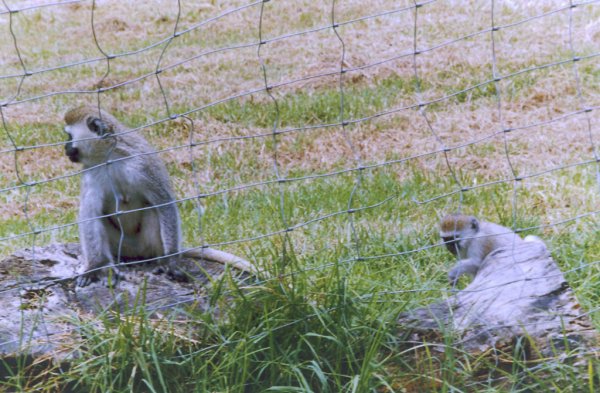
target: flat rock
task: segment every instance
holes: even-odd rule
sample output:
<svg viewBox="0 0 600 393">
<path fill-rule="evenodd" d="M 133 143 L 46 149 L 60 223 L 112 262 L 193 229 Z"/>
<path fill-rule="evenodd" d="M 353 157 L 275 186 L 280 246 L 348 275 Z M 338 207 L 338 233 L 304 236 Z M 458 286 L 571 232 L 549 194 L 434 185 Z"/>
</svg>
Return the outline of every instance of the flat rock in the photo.
<svg viewBox="0 0 600 393">
<path fill-rule="evenodd" d="M 154 265 L 147 263 L 118 268 L 125 278 L 112 288 L 97 282 L 83 288 L 76 287 L 72 279 L 81 269 L 81 252 L 79 244 L 57 244 L 19 251 L 0 262 L 0 357 L 4 358 L 16 355 L 26 355 L 34 357 L 45 356 L 62 359 L 61 353 L 72 347 L 72 343 L 78 339 L 78 328 L 82 321 L 98 320 L 97 316 L 114 311 L 123 311 L 141 305 L 157 319 L 182 315 L 183 309 L 192 307 L 201 311 L 209 311 L 219 317 L 219 308 L 210 305 L 206 295 L 212 281 L 222 276 L 226 269 L 223 264 L 211 261 L 183 258 L 179 266 L 193 277 L 188 284 L 171 281 L 163 274 L 153 274 Z M 249 274 L 227 268 L 237 281 L 249 279 Z"/>
</svg>

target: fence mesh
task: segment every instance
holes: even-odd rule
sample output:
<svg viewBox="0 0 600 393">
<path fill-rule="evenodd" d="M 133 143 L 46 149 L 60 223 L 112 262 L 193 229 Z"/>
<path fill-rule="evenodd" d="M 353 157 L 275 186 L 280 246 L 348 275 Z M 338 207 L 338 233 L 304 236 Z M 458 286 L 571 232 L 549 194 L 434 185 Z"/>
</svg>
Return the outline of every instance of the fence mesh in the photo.
<svg viewBox="0 0 600 393">
<path fill-rule="evenodd" d="M 169 169 L 183 221 L 186 245 L 222 248 L 244 256 L 280 278 L 306 273 L 318 293 L 320 273 L 342 268 L 355 290 L 356 298 L 404 303 L 409 295 L 426 292 L 431 300 L 451 290 L 444 279 L 450 263 L 437 238 L 436 222 L 445 212 L 464 211 L 505 225 L 520 233 L 536 233 L 545 239 L 569 278 L 580 283 L 590 314 L 596 313 L 593 283 L 583 277 L 598 277 L 598 200 L 600 185 L 599 77 L 600 2 L 436 1 L 301 1 L 209 2 L 152 0 L 143 2 L 93 1 L 2 1 L 0 8 L 0 114 L 4 136 L 0 143 L 1 248 L 5 256 L 20 248 L 41 246 L 53 242 L 77 241 L 78 190 L 82 169 L 69 163 L 64 154 L 63 114 L 68 108 L 87 103 L 108 111 L 149 140 Z M 582 242 L 568 233 L 584 234 Z M 4 290 L 20 290 L 27 283 Z"/>
</svg>

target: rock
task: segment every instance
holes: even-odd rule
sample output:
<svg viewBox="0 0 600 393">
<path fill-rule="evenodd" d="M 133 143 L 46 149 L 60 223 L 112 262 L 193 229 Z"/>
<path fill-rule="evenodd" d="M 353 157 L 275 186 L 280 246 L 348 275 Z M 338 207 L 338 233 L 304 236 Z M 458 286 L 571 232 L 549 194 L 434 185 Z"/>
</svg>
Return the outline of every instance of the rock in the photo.
<svg viewBox="0 0 600 393">
<path fill-rule="evenodd" d="M 515 346 L 527 343 L 524 356 L 529 360 L 568 354 L 596 352 L 598 345 L 598 332 L 594 329 L 588 316 L 581 308 L 558 266 L 553 260 L 542 241 L 525 242 L 512 248 L 499 249 L 488 255 L 478 273 L 467 287 L 444 300 L 400 315 L 398 323 L 401 330 L 411 329 L 415 341 L 444 343 L 449 333 L 456 338 L 452 346 L 458 346 L 471 353 L 493 352 L 498 349 L 512 354 Z M 527 348 L 536 348 L 528 352 Z"/>
<path fill-rule="evenodd" d="M 182 259 L 180 266 L 194 278 L 188 283 L 171 282 L 165 275 L 153 274 L 154 265 L 150 263 L 119 267 L 125 277 L 113 289 L 95 282 L 84 288 L 76 287 L 72 278 L 80 269 L 80 244 L 54 244 L 48 246 L 22 250 L 0 261 L 0 356 L 5 360 L 14 356 L 49 357 L 63 361 L 67 351 L 79 339 L 78 330 L 81 320 L 90 321 L 98 320 L 98 315 L 110 311 L 123 311 L 141 304 L 157 319 L 162 319 L 165 315 L 174 316 L 185 306 L 211 312 L 218 317 L 220 311 L 209 304 L 205 294 L 212 281 L 221 276 L 226 268 L 220 263 L 196 259 Z M 232 274 L 239 280 L 249 279 L 249 274 L 231 269 Z"/>
</svg>

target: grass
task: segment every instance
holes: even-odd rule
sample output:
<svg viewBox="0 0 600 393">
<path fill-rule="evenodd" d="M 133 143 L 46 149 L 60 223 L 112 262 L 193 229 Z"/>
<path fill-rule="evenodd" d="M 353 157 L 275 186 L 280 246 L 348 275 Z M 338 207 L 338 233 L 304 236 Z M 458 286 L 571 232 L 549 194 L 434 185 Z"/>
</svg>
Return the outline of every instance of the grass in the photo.
<svg viewBox="0 0 600 393">
<path fill-rule="evenodd" d="M 271 102 L 256 102 L 252 100 L 240 100 L 230 101 L 224 104 L 209 108 L 206 113 L 217 121 L 228 123 L 241 123 L 263 128 L 270 128 L 277 122 L 277 127 L 288 128 L 324 124 L 341 123 L 340 108 L 342 97 L 344 101 L 344 119 L 358 119 L 371 116 L 387 108 L 394 107 L 398 97 L 414 94 L 415 84 L 414 80 L 397 77 L 390 77 L 369 86 L 352 86 L 342 91 L 329 89 L 308 93 L 302 92 L 289 96 L 278 97 L 276 106 Z"/>
<path fill-rule="evenodd" d="M 595 87 L 600 81 L 595 58 L 518 74 L 498 82 L 500 102 L 493 82 L 465 91 L 492 78 L 490 32 L 451 42 L 490 26 L 488 6 L 462 8 L 436 2 L 419 7 L 417 40 L 419 49 L 436 48 L 417 55 L 416 76 L 412 56 L 398 56 L 413 49 L 413 9 L 339 26 L 348 73 L 324 76 L 341 68 L 342 44 L 330 29 L 269 42 L 259 47 L 202 53 L 258 40 L 259 4 L 210 22 L 173 40 L 162 57 L 161 66 L 172 66 L 157 76 L 138 77 L 155 69 L 163 47 L 111 60 L 107 78 L 105 61 L 63 68 L 25 78 L 20 90 L 14 78 L 0 79 L 4 137 L 0 141 L 0 250 L 3 256 L 32 244 L 77 241 L 78 169 L 63 156 L 61 115 L 72 105 L 98 102 L 132 128 L 152 124 L 140 131 L 160 151 L 179 199 L 203 195 L 201 219 L 192 200 L 180 203 L 185 245 L 228 243 L 222 248 L 251 260 L 273 277 L 246 289 L 225 278 L 209 291 L 210 300 L 228 316 L 222 320 L 184 307 L 188 320 L 160 318 L 145 309 L 142 297 L 131 311 L 78 321 L 83 339 L 68 364 L 44 363 L 37 368 L 21 358 L 2 382 L 0 391 L 179 392 L 440 392 L 479 391 L 483 392 L 592 391 L 598 387 L 599 362 L 576 365 L 553 358 L 532 367 L 516 352 L 500 354 L 501 365 L 484 355 L 463 352 L 451 332 L 442 332 L 438 346 L 427 342 L 415 351 L 408 342 L 412 338 L 395 323 L 399 313 L 440 300 L 448 291 L 446 273 L 454 260 L 438 243 L 436 224 L 441 215 L 458 209 L 544 239 L 597 328 L 600 280 L 597 164 L 592 163 L 598 132 L 594 113 L 571 115 L 582 108 L 598 106 Z M 73 3 L 13 13 L 12 25 L 29 71 L 101 55 L 91 37 L 89 3 Z M 139 6 L 98 3 L 95 27 L 100 45 L 110 54 L 134 50 L 170 36 L 178 9 L 158 0 Z M 568 9 L 497 33 L 497 64 L 502 75 L 568 58 Z M 331 24 L 331 6 L 313 2 L 265 2 L 263 39 Z M 599 6 L 591 4 L 574 8 L 573 35 L 577 53 L 593 56 Z M 211 2 L 183 4 L 180 31 L 245 2 Z M 341 22 L 398 8 L 398 3 L 386 0 L 370 4 L 336 4 L 336 20 Z M 497 10 L 497 25 L 517 22 L 550 10 L 544 5 L 507 3 Z M 0 45 L 2 76 L 22 70 L 6 28 Z M 168 119 L 165 98 L 172 114 L 209 106 L 184 118 Z M 273 99 L 263 91 L 237 96 L 265 86 L 263 64 Z M 317 127 L 379 115 L 347 126 Z M 437 102 L 419 109 L 401 109 L 432 100 Z M 575 65 L 583 82 L 580 90 L 573 77 Z M 0 26 L 8 27 L 8 15 L 0 14 Z M 531 176 L 514 182 L 514 175 Z"/>
<path fill-rule="evenodd" d="M 412 251 L 436 242 L 433 224 L 417 225 L 419 216 L 430 209 L 433 215 L 438 208 L 431 206 L 416 210 L 406 195 L 417 194 L 422 187 L 431 185 L 415 170 L 414 180 L 398 184 L 390 170 L 386 169 L 364 173 L 361 191 L 356 192 L 357 205 L 367 206 L 391 196 L 398 196 L 386 205 L 353 214 L 355 231 L 349 227 L 350 214 L 345 212 L 355 179 L 351 176 L 291 186 L 284 205 L 288 225 L 343 210 L 340 216 L 304 226 L 285 235 L 268 237 L 259 248 L 252 241 L 248 247 L 251 257 L 270 272 L 282 275 L 280 280 L 269 281 L 249 292 L 237 292 L 234 285 L 226 290 L 238 293 L 225 308 L 231 318 L 226 322 L 214 320 L 209 315 L 195 315 L 194 340 L 183 339 L 177 322 L 157 330 L 155 319 L 141 307 L 121 316 L 104 317 L 102 326 L 84 324 L 84 348 L 73 348 L 84 355 L 73 361 L 69 370 L 46 380 L 48 391 L 54 389 L 53 381 L 73 389 L 91 391 L 233 391 L 368 391 L 377 387 L 426 386 L 433 391 L 443 391 L 462 386 L 494 390 L 493 386 L 473 379 L 474 371 L 492 367 L 486 361 L 452 348 L 441 360 L 432 352 L 415 364 L 408 360 L 413 356 L 402 352 L 404 336 L 395 328 L 395 319 L 399 312 L 435 301 L 446 287 L 444 271 L 451 261 L 442 249 L 434 247 L 421 251 Z M 230 195 L 227 199 L 212 197 L 205 199 L 204 236 L 210 242 L 250 237 L 283 228 L 280 218 L 278 187 Z M 557 260 L 567 269 L 597 258 L 599 252 L 597 232 L 590 227 L 580 236 L 544 236 L 552 245 Z M 553 383 L 563 390 L 572 385 L 574 369 L 556 364 L 532 371 L 522 368 L 500 372 L 502 383 L 525 389 L 546 389 L 549 385 L 544 375 L 563 378 Z M 587 308 L 597 304 L 597 282 L 600 272 L 592 266 L 569 273 L 568 278 Z M 476 213 L 510 226 L 513 220 L 490 192 L 479 195 L 465 195 L 465 204 L 473 204 L 476 197 L 482 209 Z M 362 255 L 407 254 L 366 261 L 354 261 L 356 246 Z M 528 213 L 518 217 L 518 227 L 537 225 Z M 418 294 L 389 292 L 408 289 L 431 289 Z M 502 185 L 497 194 L 510 192 L 509 185 Z M 221 304 L 227 300 L 216 292 L 215 301 Z M 312 206 L 313 216 L 306 216 L 306 206 Z M 520 196 L 521 200 L 529 200 L 533 191 Z M 182 216 L 193 217 L 193 211 L 183 210 Z M 585 381 L 578 381 L 575 391 L 585 386 Z M 318 195 L 332 195 L 320 200 Z"/>
</svg>

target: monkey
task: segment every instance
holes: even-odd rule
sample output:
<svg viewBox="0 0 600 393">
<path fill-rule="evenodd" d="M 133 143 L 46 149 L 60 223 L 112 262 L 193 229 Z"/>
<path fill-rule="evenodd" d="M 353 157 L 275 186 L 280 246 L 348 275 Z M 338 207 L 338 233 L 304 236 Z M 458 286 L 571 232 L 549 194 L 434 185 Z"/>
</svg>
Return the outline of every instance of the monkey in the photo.
<svg viewBox="0 0 600 393">
<path fill-rule="evenodd" d="M 166 166 L 156 155 L 155 151 L 143 136 L 129 130 L 110 114 L 96 107 L 80 106 L 67 111 L 64 117 L 66 125 L 64 129 L 68 136 L 65 146 L 65 154 L 72 162 L 81 164 L 83 168 L 80 189 L 79 232 L 84 264 L 84 273 L 77 277 L 76 286 L 83 287 L 100 280 L 108 284 L 110 271 L 115 282 L 121 278 L 116 264 L 123 261 L 157 259 L 159 266 L 154 273 L 167 273 L 168 277 L 177 281 L 187 281 L 187 275 L 176 266 L 180 256 L 202 258 L 234 266 L 242 270 L 254 272 L 255 268 L 250 262 L 226 252 L 210 248 L 182 251 L 181 240 L 181 221 Z"/>
<path fill-rule="evenodd" d="M 486 256 L 496 249 L 520 244 L 525 241 L 532 241 L 543 242 L 536 236 L 527 236 L 524 240 L 510 229 L 490 222 L 480 221 L 476 217 L 460 214 L 451 214 L 444 217 L 440 223 L 440 236 L 449 251 L 460 259 L 447 275 L 451 284 L 455 284 L 459 277 L 465 274 L 475 276 L 480 268 Z"/>
</svg>

